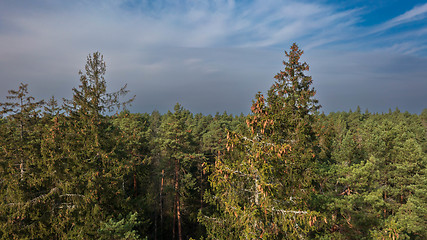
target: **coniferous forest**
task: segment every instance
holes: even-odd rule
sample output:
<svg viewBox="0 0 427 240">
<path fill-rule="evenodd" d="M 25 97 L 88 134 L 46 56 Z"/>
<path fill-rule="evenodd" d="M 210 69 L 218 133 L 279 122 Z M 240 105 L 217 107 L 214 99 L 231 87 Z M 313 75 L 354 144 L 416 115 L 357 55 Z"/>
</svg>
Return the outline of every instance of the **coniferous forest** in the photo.
<svg viewBox="0 0 427 240">
<path fill-rule="evenodd" d="M 73 98 L 59 100 L 53 97 L 46 101 L 33 98 L 28 84 L 20 84 L 17 89 L 8 91 L 7 101 L 1 103 L 0 136 L 0 239 L 283 239 L 427 239 L 427 108 L 419 115 L 392 109 L 387 113 L 362 112 L 360 108 L 350 112 L 321 113 L 307 63 L 299 61 L 303 52 L 295 43 L 285 54 L 283 70 L 277 74 L 268 92 L 255 94 L 249 116 L 220 113 L 213 115 L 194 114 L 179 104 L 167 113 L 132 113 L 125 109 L 134 99 L 125 87 L 111 93 L 104 78 L 106 66 L 102 55 L 97 52 L 89 55 L 84 70 L 80 71 L 80 84 L 72 90 Z"/>
</svg>

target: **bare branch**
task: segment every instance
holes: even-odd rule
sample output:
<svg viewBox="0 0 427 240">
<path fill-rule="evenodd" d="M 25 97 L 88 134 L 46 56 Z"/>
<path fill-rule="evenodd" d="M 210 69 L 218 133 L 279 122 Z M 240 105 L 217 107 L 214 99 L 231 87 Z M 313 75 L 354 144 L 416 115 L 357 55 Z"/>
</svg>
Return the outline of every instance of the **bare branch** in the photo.
<svg viewBox="0 0 427 240">
<path fill-rule="evenodd" d="M 302 211 L 286 210 L 278 209 L 272 208 L 273 211 L 282 213 L 283 214 L 290 214 L 288 213 L 297 214 L 305 214 L 309 213 L 306 211 Z"/>
</svg>

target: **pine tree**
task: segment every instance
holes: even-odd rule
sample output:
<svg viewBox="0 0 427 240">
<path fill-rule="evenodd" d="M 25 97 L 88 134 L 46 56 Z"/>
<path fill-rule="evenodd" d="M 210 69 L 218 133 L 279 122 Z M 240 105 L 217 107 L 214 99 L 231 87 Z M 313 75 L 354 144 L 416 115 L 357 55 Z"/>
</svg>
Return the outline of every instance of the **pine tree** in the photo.
<svg viewBox="0 0 427 240">
<path fill-rule="evenodd" d="M 149 127 L 148 132 L 150 136 L 149 148 L 150 150 L 150 160 L 152 168 L 151 176 L 151 181 L 153 192 L 156 196 L 151 199 L 156 202 L 151 209 L 154 213 L 154 217 L 152 217 L 152 224 L 154 224 L 154 231 L 150 231 L 154 234 L 154 239 L 163 239 L 164 232 L 165 221 L 164 206 L 165 188 L 164 190 L 165 182 L 165 168 L 162 164 L 161 159 L 161 147 L 160 128 L 162 120 L 161 114 L 157 111 L 153 111 L 149 117 Z"/>
<path fill-rule="evenodd" d="M 255 239 L 294 239 L 303 238 L 316 222 L 316 213 L 309 210 L 307 202 L 310 196 L 316 146 L 316 138 L 312 127 L 318 107 L 317 102 L 314 98 L 315 92 L 311 87 L 312 79 L 303 73 L 308 70 L 308 64 L 298 62 L 303 52 L 294 43 L 289 53 L 285 51 L 288 61 L 284 61 L 285 69 L 275 76 L 276 81 L 269 90 L 267 100 L 262 94 L 258 93 L 251 109 L 253 114 L 247 117 L 247 125 L 250 131 L 249 136 L 245 136 L 232 132 L 228 134 L 227 153 L 216 160 L 210 180 L 213 190 L 210 200 L 221 211 L 211 216 L 199 218 L 206 226 L 210 238 Z"/>
<path fill-rule="evenodd" d="M 329 220 L 329 230 L 326 230 L 324 235 L 334 238 L 369 239 L 389 238 L 410 239 L 424 239 L 426 234 L 425 227 L 424 201 L 425 163 L 425 156 L 421 147 L 425 141 L 423 137 L 422 122 L 419 118 L 397 111 L 391 112 L 387 114 L 379 114 L 371 115 L 367 113 L 362 116 L 358 113 L 346 113 L 330 114 L 336 126 L 336 137 L 330 155 L 334 164 L 329 167 L 329 171 L 325 176 L 324 193 L 317 198 L 323 200 L 324 206 L 319 208 L 326 214 L 331 216 Z"/>
<path fill-rule="evenodd" d="M 183 224 L 185 219 L 189 220 L 189 211 L 192 207 L 192 203 L 198 203 L 197 190 L 196 179 L 197 169 L 197 164 L 203 156 L 197 153 L 193 137 L 191 133 L 192 126 L 189 126 L 191 115 L 189 111 L 183 109 L 181 105 L 176 104 L 174 108 L 174 112 L 168 112 L 160 127 L 161 134 L 160 139 L 162 159 L 166 177 L 169 183 L 173 190 L 169 192 L 169 203 L 172 208 L 172 238 L 181 240 L 187 235 L 192 233 L 185 233 Z M 196 201 L 191 200 L 194 195 L 196 197 Z"/>
<path fill-rule="evenodd" d="M 100 236 L 99 240 L 111 240 L 120 239 L 133 240 L 137 240 L 141 239 L 141 238 L 137 231 L 134 230 L 135 227 L 142 224 L 138 219 L 138 213 L 132 213 L 134 214 L 129 213 L 126 217 L 121 219 L 117 221 L 113 218 L 111 218 L 106 222 L 104 222 L 100 230 Z M 146 239 L 148 238 L 143 238 Z"/>
</svg>

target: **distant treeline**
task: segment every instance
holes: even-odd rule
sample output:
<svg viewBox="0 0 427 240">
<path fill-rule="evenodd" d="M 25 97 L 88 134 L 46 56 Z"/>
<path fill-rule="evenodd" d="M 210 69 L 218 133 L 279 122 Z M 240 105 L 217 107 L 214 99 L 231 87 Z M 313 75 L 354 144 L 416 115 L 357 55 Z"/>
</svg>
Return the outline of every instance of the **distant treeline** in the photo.
<svg viewBox="0 0 427 240">
<path fill-rule="evenodd" d="M 123 102 L 119 99 L 128 93 L 125 87 L 114 93 L 108 93 L 104 76 L 106 70 L 102 55 L 95 53 L 88 57 L 84 72 L 80 72 L 80 85 L 73 89 L 73 99 L 63 99 L 61 106 L 53 96 L 48 102 L 35 100 L 28 92 L 27 84 L 21 84 L 17 90 L 10 90 L 6 102 L 1 103 L 0 134 L 0 239 L 266 239 L 427 239 L 427 108 L 419 115 L 396 110 L 381 114 L 357 111 L 320 114 L 311 77 L 305 75 L 309 65 L 299 62 L 302 52 L 295 43 L 286 54 L 285 69 L 276 75 L 275 82 L 265 96 L 258 92 L 248 116 L 219 113 L 212 115 L 193 114 L 178 104 L 168 113 L 131 113 L 123 108 L 134 99 Z"/>
</svg>

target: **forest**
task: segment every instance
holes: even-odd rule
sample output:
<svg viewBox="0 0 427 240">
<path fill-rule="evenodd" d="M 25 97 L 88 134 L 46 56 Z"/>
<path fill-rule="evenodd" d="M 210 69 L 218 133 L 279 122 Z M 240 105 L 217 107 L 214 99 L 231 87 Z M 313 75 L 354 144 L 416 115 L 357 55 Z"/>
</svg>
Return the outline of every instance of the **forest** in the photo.
<svg viewBox="0 0 427 240">
<path fill-rule="evenodd" d="M 125 86 L 115 92 L 108 92 L 105 77 L 106 65 L 100 52 L 89 54 L 84 70 L 79 72 L 80 85 L 72 89 L 73 98 L 59 100 L 53 97 L 46 101 L 32 98 L 28 85 L 22 83 L 14 90 L 8 90 L 7 100 L 0 105 L 0 239 L 222 239 L 427 239 L 427 108 L 420 114 L 413 114 L 395 109 L 385 113 L 362 112 L 360 108 L 347 112 L 321 113 L 310 76 L 306 75 L 309 69 L 308 64 L 300 61 L 303 51 L 294 43 L 289 51 L 285 51 L 284 69 L 277 74 L 266 94 L 256 93 L 249 115 L 233 115 L 226 112 L 213 115 L 194 114 L 177 103 L 172 111 L 162 114 L 157 111 L 150 113 L 132 113 L 126 108 L 133 100 Z"/>
</svg>

